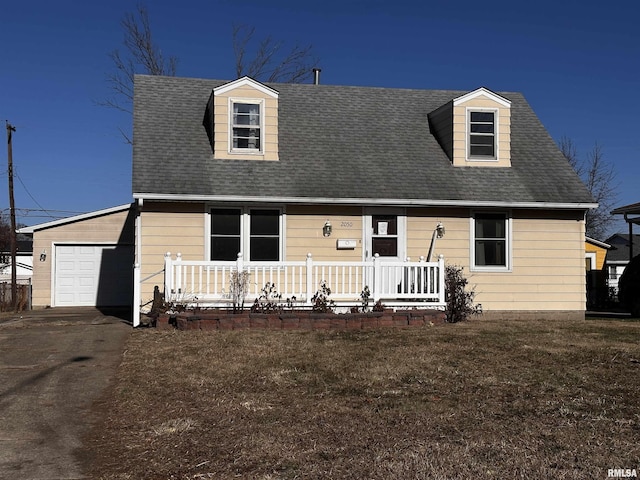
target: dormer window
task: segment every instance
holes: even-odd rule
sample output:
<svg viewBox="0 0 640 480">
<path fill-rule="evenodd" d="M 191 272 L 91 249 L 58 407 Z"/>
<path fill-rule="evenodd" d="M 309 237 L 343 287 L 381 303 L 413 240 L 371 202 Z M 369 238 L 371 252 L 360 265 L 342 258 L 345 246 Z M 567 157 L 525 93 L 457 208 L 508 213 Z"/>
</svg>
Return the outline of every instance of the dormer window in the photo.
<svg viewBox="0 0 640 480">
<path fill-rule="evenodd" d="M 468 152 L 469 158 L 476 159 L 496 159 L 496 110 L 468 110 Z"/>
<path fill-rule="evenodd" d="M 232 102 L 231 128 L 232 134 L 232 150 L 235 151 L 239 150 L 244 151 L 261 151 L 262 146 L 261 141 L 261 103 Z"/>
<path fill-rule="evenodd" d="M 483 87 L 455 98 L 429 113 L 429 126 L 444 151 L 455 167 L 503 168 L 511 166 L 511 101 Z"/>
</svg>

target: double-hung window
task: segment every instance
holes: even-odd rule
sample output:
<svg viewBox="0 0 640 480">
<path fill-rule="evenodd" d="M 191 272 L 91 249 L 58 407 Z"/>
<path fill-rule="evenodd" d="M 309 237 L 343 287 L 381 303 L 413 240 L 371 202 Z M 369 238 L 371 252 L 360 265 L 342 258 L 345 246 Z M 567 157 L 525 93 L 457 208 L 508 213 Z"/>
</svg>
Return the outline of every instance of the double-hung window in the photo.
<svg viewBox="0 0 640 480">
<path fill-rule="evenodd" d="M 233 151 L 253 151 L 260 152 L 262 148 L 261 135 L 261 103 L 238 102 L 234 101 L 232 103 L 231 128 L 232 136 L 231 143 Z"/>
<path fill-rule="evenodd" d="M 476 213 L 472 219 L 472 265 L 474 269 L 483 270 L 506 270 L 510 269 L 510 219 L 506 213 Z"/>
<path fill-rule="evenodd" d="M 496 111 L 488 110 L 469 110 L 468 115 L 468 154 L 470 159 L 496 159 Z"/>
<path fill-rule="evenodd" d="M 210 212 L 210 260 L 236 260 L 238 253 L 243 252 L 245 260 L 258 261 L 279 261 L 281 249 L 281 213 L 279 209 L 212 208 Z"/>
</svg>

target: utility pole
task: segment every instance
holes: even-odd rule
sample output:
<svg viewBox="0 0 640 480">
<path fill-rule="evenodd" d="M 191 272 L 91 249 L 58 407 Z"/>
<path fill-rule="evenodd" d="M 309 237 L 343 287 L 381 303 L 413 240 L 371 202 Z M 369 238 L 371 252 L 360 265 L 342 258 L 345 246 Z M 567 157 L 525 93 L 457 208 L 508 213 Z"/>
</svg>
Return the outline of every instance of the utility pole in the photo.
<svg viewBox="0 0 640 480">
<path fill-rule="evenodd" d="M 10 239 L 11 251 L 11 304 L 15 312 L 17 303 L 17 285 L 16 281 L 17 273 L 16 262 L 17 264 L 16 224 L 14 194 L 13 175 L 12 144 L 12 132 L 16 132 L 16 129 L 6 121 L 7 136 L 8 144 L 8 168 L 9 190 L 10 213 L 11 225 Z"/>
</svg>

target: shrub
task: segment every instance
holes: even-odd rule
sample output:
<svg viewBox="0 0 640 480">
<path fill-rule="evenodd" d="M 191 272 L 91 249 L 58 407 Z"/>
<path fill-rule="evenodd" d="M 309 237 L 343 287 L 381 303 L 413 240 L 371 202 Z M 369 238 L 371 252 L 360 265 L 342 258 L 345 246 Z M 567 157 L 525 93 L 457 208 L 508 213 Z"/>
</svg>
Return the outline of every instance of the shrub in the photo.
<svg viewBox="0 0 640 480">
<path fill-rule="evenodd" d="M 333 300 L 329 299 L 329 297 L 331 294 L 331 289 L 327 286 L 326 281 L 323 280 L 320 284 L 320 288 L 316 291 L 312 298 L 312 311 L 320 313 L 333 313 L 335 304 Z"/>
<path fill-rule="evenodd" d="M 445 268 L 445 276 L 446 298 L 447 307 L 446 312 L 446 321 L 452 323 L 466 320 L 470 315 L 479 313 L 479 307 L 473 303 L 475 292 L 467 290 L 468 280 L 463 273 L 463 268 L 455 265 L 447 265 Z"/>
<path fill-rule="evenodd" d="M 236 313 L 242 311 L 244 307 L 244 302 L 248 291 L 249 277 L 249 271 L 231 271 L 229 283 L 233 307 L 233 312 Z"/>
<path fill-rule="evenodd" d="M 276 284 L 268 281 L 261 290 L 261 294 L 254 302 L 251 308 L 251 312 L 256 313 L 270 313 L 283 311 L 285 306 L 290 309 L 293 309 L 293 304 L 296 300 L 295 296 L 286 299 L 285 304 L 282 303 L 282 294 L 277 291 Z"/>
</svg>

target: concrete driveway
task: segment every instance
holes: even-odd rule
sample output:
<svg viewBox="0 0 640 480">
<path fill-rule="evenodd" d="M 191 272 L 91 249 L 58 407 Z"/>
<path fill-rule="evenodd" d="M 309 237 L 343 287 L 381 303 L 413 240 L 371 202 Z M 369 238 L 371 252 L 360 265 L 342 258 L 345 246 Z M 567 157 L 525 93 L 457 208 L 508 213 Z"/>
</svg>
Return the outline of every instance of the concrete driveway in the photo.
<svg viewBox="0 0 640 480">
<path fill-rule="evenodd" d="M 132 327 L 124 320 L 125 315 L 105 314 L 93 308 L 54 308 L 0 317 L 0 479 L 84 479 L 76 452 L 81 445 L 81 437 L 87 430 L 92 420 L 91 407 L 112 380 L 121 358 L 126 337 L 132 332 Z"/>
</svg>

